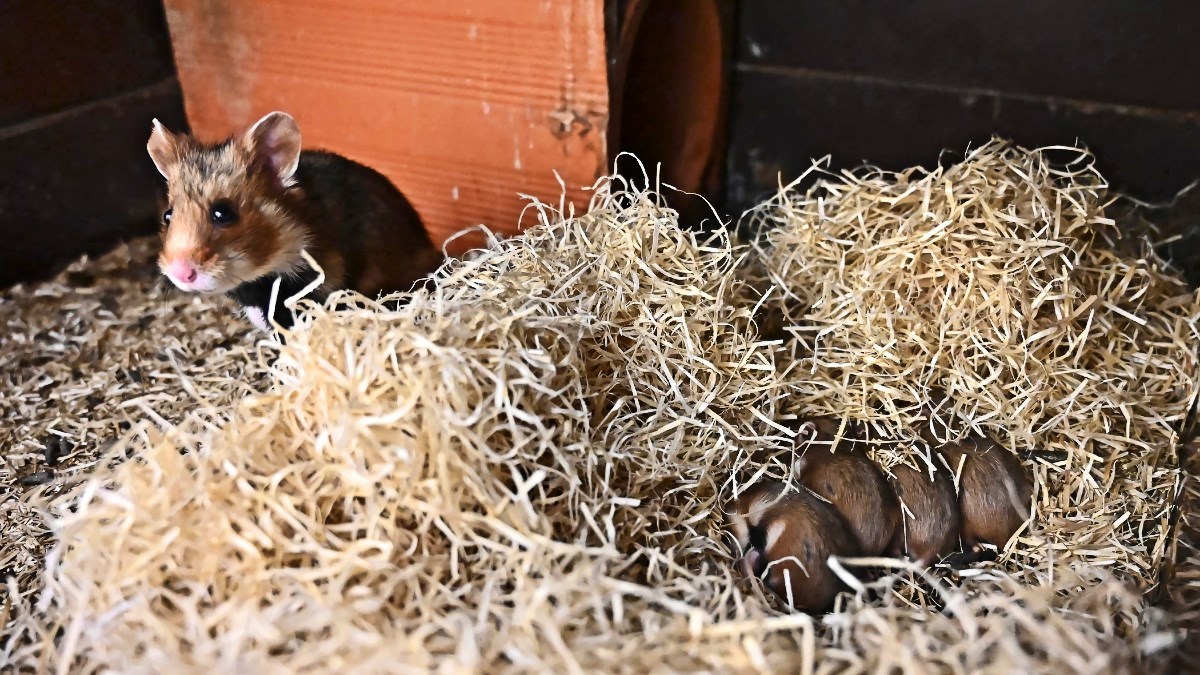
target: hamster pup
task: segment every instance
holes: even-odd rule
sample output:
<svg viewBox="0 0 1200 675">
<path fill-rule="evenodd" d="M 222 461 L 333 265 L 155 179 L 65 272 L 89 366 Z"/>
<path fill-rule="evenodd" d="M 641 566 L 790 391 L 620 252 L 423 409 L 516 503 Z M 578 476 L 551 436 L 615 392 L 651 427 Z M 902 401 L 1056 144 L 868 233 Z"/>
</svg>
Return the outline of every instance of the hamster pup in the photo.
<svg viewBox="0 0 1200 675">
<path fill-rule="evenodd" d="M 815 613 L 830 610 L 838 593 L 846 589 L 844 582 L 829 568 L 827 561 L 830 556 L 853 557 L 860 554 L 860 547 L 845 521 L 833 507 L 804 489 L 786 495 L 784 483 L 762 482 L 751 486 L 739 496 L 726 516 L 743 556 L 739 564 L 744 573 L 762 579 L 765 586 L 795 609 Z"/>
</svg>

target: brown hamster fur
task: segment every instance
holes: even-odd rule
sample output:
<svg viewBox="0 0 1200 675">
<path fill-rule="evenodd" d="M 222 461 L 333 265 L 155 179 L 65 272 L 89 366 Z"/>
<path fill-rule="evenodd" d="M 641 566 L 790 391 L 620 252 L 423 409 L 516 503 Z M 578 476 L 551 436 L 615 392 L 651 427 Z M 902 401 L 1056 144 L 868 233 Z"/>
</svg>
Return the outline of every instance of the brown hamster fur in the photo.
<svg viewBox="0 0 1200 675">
<path fill-rule="evenodd" d="M 831 607 L 838 593 L 845 589 L 844 583 L 828 567 L 828 556 L 852 557 L 860 554 L 860 548 L 844 519 L 829 505 L 802 488 L 796 492 L 784 494 L 784 485 L 775 481 L 755 484 L 741 494 L 726 516 L 743 555 L 740 563 L 743 572 L 762 579 L 765 586 L 785 601 L 790 603 L 793 608 L 809 612 L 823 612 Z"/>
<path fill-rule="evenodd" d="M 889 470 L 888 480 L 900 504 L 901 520 L 889 549 L 889 555 L 898 556 L 906 554 L 919 565 L 929 565 L 957 548 L 961 526 L 958 501 L 952 478 L 944 467 L 937 466 L 932 476 L 926 471 L 921 471 L 900 463 Z"/>
<path fill-rule="evenodd" d="M 809 442 L 796 465 L 801 484 L 832 504 L 849 524 L 860 544 L 864 555 L 878 555 L 887 551 L 901 523 L 898 502 L 882 471 L 866 456 L 863 445 L 852 443 L 841 443 L 833 453 L 828 449 L 832 436 L 820 433 L 823 424 L 818 421 L 816 425 L 818 432 L 816 439 Z M 823 426 L 828 431 L 828 421 Z"/>
<path fill-rule="evenodd" d="M 433 244 L 415 209 L 398 189 L 380 172 L 333 153 L 301 149 L 299 128 L 287 113 L 268 114 L 241 134 L 218 144 L 203 143 L 189 136 L 172 134 L 156 121 L 146 148 L 167 183 L 169 208 L 164 214 L 160 268 L 175 285 L 186 291 L 230 294 L 262 328 L 268 323 L 264 314 L 274 280 L 281 279 L 279 310 L 284 299 L 301 291 L 318 277 L 300 254 L 305 248 L 326 275 L 317 297 L 335 289 L 351 289 L 369 296 L 410 289 L 440 266 L 444 256 Z M 276 321 L 290 326 L 290 313 L 277 310 Z"/>
<path fill-rule="evenodd" d="M 958 501 L 961 518 L 961 537 L 965 547 L 972 548 L 983 542 L 1002 548 L 1029 517 L 1033 492 L 1032 476 L 1018 457 L 989 438 L 974 434 L 959 441 L 943 442 L 942 438 L 951 438 L 946 395 L 941 390 L 932 390 L 930 396 L 928 421 L 917 429 L 921 437 L 942 455 L 954 475 L 958 476 Z M 941 414 L 933 414 L 940 407 Z"/>
<path fill-rule="evenodd" d="M 974 547 L 982 541 L 1002 548 L 1028 518 L 1032 502 L 1033 486 L 1030 474 L 1015 455 L 989 439 L 972 438 L 961 442 L 946 444 L 938 449 L 954 473 L 958 474 L 958 500 L 962 521 L 962 539 L 965 547 Z"/>
</svg>

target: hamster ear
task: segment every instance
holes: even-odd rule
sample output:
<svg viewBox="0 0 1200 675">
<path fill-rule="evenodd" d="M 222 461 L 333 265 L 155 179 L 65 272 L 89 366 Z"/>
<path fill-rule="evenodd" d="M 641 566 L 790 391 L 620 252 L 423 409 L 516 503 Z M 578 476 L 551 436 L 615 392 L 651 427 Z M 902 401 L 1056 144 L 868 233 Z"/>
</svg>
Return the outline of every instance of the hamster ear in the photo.
<svg viewBox="0 0 1200 675">
<path fill-rule="evenodd" d="M 162 125 L 158 120 L 154 119 L 152 123 L 152 132 L 147 144 L 147 150 L 158 170 L 163 176 L 167 178 L 169 167 L 178 161 L 179 149 L 179 139 Z"/>
<path fill-rule="evenodd" d="M 817 424 L 811 420 L 803 423 L 798 429 L 798 437 L 803 436 L 805 441 L 810 441 L 815 440 L 819 432 Z"/>
<path fill-rule="evenodd" d="M 286 113 L 277 111 L 266 115 L 247 130 L 243 138 L 243 144 L 255 160 L 262 162 L 265 167 L 276 175 L 283 186 L 290 186 L 297 169 L 301 150 L 301 136 L 295 120 Z"/>
</svg>

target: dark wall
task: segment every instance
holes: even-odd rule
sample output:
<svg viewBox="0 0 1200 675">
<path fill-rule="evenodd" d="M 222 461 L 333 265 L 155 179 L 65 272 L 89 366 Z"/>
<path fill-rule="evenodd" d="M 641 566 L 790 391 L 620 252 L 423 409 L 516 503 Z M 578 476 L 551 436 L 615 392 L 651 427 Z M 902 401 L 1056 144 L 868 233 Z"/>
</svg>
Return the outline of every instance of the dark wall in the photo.
<svg viewBox="0 0 1200 675">
<path fill-rule="evenodd" d="M 725 210 L 734 213 L 772 191 L 780 172 L 786 180 L 801 173 L 813 159 L 830 153 L 836 166 L 851 166 L 867 161 L 893 169 L 936 162 L 943 149 L 958 151 L 998 133 L 1029 145 L 1080 141 L 1096 151 L 1101 169 L 1117 187 L 1145 200 L 1162 200 L 1200 176 L 1200 2 L 1189 0 L 1057 0 L 1050 2 L 927 0 L 738 0 Z M 6 0 L 0 8 L 0 210 L 0 285 L 46 276 L 82 252 L 99 253 L 121 237 L 153 230 L 161 182 L 144 152 L 151 117 L 179 129 L 185 125 L 161 0 Z"/>
<path fill-rule="evenodd" d="M 0 174 L 0 286 L 48 276 L 82 253 L 100 253 L 122 237 L 154 231 L 161 180 L 144 150 L 154 116 L 175 129 L 184 127 L 184 117 L 161 0 L 6 0 L 0 4 Z"/>
<path fill-rule="evenodd" d="M 960 152 L 999 133 L 1025 145 L 1084 143 L 1098 155 L 1098 166 L 1116 187 L 1142 199 L 1162 201 L 1200 176 L 1200 3 L 1193 0 L 1056 0 L 1049 2 L 930 0 L 740 0 L 727 197 L 731 207 L 745 207 L 773 190 L 780 171 L 786 181 L 799 175 L 815 159 L 831 153 L 835 167 L 855 166 L 866 161 L 890 169 L 935 164 L 942 149 Z"/>
</svg>

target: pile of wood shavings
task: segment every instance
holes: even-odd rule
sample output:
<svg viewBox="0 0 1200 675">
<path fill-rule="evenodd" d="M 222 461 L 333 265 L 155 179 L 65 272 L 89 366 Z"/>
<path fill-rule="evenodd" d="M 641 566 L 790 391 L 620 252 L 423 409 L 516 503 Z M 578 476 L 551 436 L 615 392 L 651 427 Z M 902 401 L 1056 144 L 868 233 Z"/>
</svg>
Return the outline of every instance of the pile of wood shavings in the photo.
<svg viewBox="0 0 1200 675">
<path fill-rule="evenodd" d="M 748 454 L 778 441 L 770 426 L 778 384 L 769 346 L 756 341 L 745 310 L 732 305 L 736 252 L 725 238 L 700 243 L 651 195 L 601 190 L 588 216 L 568 220 L 544 211 L 545 226 L 443 269 L 440 285 L 397 311 L 341 305 L 313 308 L 279 350 L 270 391 L 244 400 L 220 429 L 191 424 L 166 434 L 142 428 L 129 442 L 140 461 L 98 466 L 93 478 L 56 503 L 59 539 L 41 610 L 19 618 L 16 630 L 29 647 L 14 656 L 78 669 L 172 670 L 372 672 L 398 667 L 577 671 L 645 659 L 688 670 L 747 660 L 738 635 L 704 634 L 717 616 L 767 616 L 768 604 L 739 590 L 716 510 L 731 473 L 748 464 Z"/>
<path fill-rule="evenodd" d="M 1033 522 L 1000 554 L 1000 569 L 1029 585 L 1065 592 L 1074 585 L 1047 575 L 1047 569 L 1069 569 L 1068 579 L 1103 568 L 1146 592 L 1156 586 L 1177 532 L 1170 526 L 1182 477 L 1178 453 L 1182 427 L 1197 396 L 1198 296 L 1148 251 L 1139 259 L 1122 259 L 1113 251 L 1133 249 L 1105 213 L 1113 198 L 1085 151 L 1074 148 L 1023 149 L 997 139 L 969 153 L 962 163 L 930 172 L 917 169 L 898 174 L 869 169 L 832 175 L 805 193 L 786 188 L 751 214 L 758 253 L 750 272 L 775 330 L 791 338 L 778 358 L 789 392 L 785 413 L 833 414 L 867 422 L 895 441 L 878 449 L 879 463 L 928 466 L 914 431 L 925 417 L 930 389 L 946 391 L 949 404 L 938 417 L 950 421 L 956 433 L 986 433 L 1010 449 L 1042 452 L 1030 463 L 1038 483 Z M 1134 612 L 1120 630 L 1142 630 L 1147 619 Z M 914 603 L 927 600 L 919 588 L 907 595 Z M 1165 644 L 1158 633 L 1149 646 Z"/>
<path fill-rule="evenodd" d="M 929 577 L 896 563 L 822 620 L 781 612 L 756 584 L 735 577 L 719 510 L 735 489 L 774 467 L 757 459 L 790 453 L 789 433 L 774 423 L 784 412 L 847 412 L 902 426 L 904 410 L 880 414 L 926 383 L 917 379 L 893 396 L 868 395 L 854 382 L 904 341 L 874 345 L 860 366 L 803 358 L 804 338 L 783 348 L 756 338 L 736 272 L 741 251 L 722 239 L 698 243 L 652 193 L 631 193 L 605 183 L 585 216 L 569 219 L 543 208 L 541 226 L 443 270 L 440 288 L 398 311 L 340 305 L 313 307 L 272 364 L 270 390 L 231 406 L 227 424 L 201 417 L 165 433 L 144 424 L 109 454 L 138 456 L 138 462 L 99 462 L 90 479 L 53 503 L 60 543 L 51 555 L 41 607 L 15 606 L 0 653 L 33 669 L 149 671 L 384 672 L 437 669 L 494 672 L 837 670 L 1112 672 L 1138 669 L 1175 642 L 1170 623 L 1141 597 L 1167 538 L 1149 512 L 1169 512 L 1172 495 L 1154 481 L 1178 481 L 1172 433 L 1143 429 L 1151 402 L 1165 423 L 1178 420 L 1192 390 L 1192 336 L 1182 344 L 1158 330 L 1148 352 L 1128 344 L 1106 360 L 1091 352 L 1110 347 L 1093 338 L 1076 345 L 1086 363 L 1105 369 L 1124 359 L 1178 373 L 1176 384 L 1130 400 L 1131 428 L 1109 428 L 1101 451 L 1094 442 L 1038 469 L 1039 510 L 1068 512 L 1076 495 L 1097 500 L 1093 484 L 1112 490 L 1144 530 L 1135 536 L 1102 508 L 1097 517 L 1113 532 L 1062 550 L 1048 527 L 1092 533 L 1088 514 L 1040 525 L 1017 541 L 1001 562 L 959 578 L 939 570 Z M 832 289 L 862 251 L 848 244 L 841 259 L 787 251 L 785 236 L 810 228 L 839 204 L 878 202 L 866 220 L 885 218 L 927 179 L 914 175 L 850 179 L 821 189 L 843 201 L 786 193 L 766 210 L 780 226 L 764 251 L 778 285 L 766 295 L 805 302 L 782 323 L 801 335 L 814 318 L 813 290 Z M 1032 196 L 1012 189 L 1011 165 L 1052 198 L 1063 176 L 1037 172 L 1037 153 L 994 147 L 946 173 L 981 171 L 990 178 L 967 183 L 980 200 L 1021 211 Z M 1004 440 L 1031 437 L 1059 450 L 1077 425 L 1073 398 L 1043 400 L 1005 381 L 1016 400 L 1032 400 L 1048 418 L 1022 428 L 1006 417 Z M 1185 295 L 1148 262 L 1150 286 L 1133 309 L 1117 290 L 1103 296 L 1156 327 L 1164 315 L 1194 326 L 1195 298 L 1163 311 L 1161 301 Z M 1133 438 L 1167 443 L 1161 455 L 1142 454 L 1144 483 L 1112 456 Z M 960 266 L 994 265 L 990 241 L 961 252 Z M 821 199 L 816 215 L 786 219 L 777 206 Z M 962 412 L 966 402 L 985 423 L 986 407 L 941 378 Z M 879 281 L 905 290 L 920 268 L 910 265 Z M 1096 377 L 1110 385 L 1129 374 L 1100 370 Z M 192 381 L 191 388 L 208 397 L 216 383 Z M 930 207 L 954 192 L 939 182 Z M 1076 236 L 1058 250 L 1087 249 Z"/>
<path fill-rule="evenodd" d="M 51 539 L 39 511 L 48 499 L 90 472 L 101 456 L 136 422 L 152 414 L 177 423 L 198 404 L 185 382 L 199 383 L 211 411 L 226 409 L 255 385 L 265 386 L 265 373 L 244 322 L 233 315 L 224 298 L 187 295 L 163 283 L 155 265 L 158 241 L 148 238 L 123 245 L 101 259 L 80 259 L 50 281 L 12 287 L 0 294 L 0 426 L 0 577 L 0 608 L 30 604 L 41 586 L 39 577 Z"/>
</svg>

